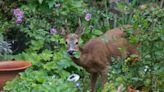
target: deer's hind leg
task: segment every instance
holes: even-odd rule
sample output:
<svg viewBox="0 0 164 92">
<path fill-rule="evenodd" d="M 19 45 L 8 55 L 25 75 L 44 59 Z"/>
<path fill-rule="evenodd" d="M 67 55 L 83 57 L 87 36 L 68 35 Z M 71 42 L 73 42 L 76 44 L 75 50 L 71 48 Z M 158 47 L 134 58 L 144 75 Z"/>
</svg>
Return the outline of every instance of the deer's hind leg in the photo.
<svg viewBox="0 0 164 92">
<path fill-rule="evenodd" d="M 102 70 L 100 74 L 101 74 L 101 79 L 102 81 L 101 80 L 102 84 L 102 89 L 103 89 L 107 81 L 107 78 L 108 68 L 104 68 L 106 69 Z"/>
</svg>

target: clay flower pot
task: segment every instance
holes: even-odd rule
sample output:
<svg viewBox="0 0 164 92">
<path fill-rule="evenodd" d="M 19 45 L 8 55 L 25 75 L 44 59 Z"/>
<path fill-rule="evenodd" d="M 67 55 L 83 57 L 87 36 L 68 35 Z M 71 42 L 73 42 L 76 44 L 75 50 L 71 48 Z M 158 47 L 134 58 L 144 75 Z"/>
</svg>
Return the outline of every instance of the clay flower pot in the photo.
<svg viewBox="0 0 164 92">
<path fill-rule="evenodd" d="M 18 74 L 20 72 L 24 71 L 24 70 L 32 65 L 30 62 L 20 61 L 0 61 L 0 90 L 2 90 L 4 85 L 5 85 L 6 82 L 15 78 Z"/>
<path fill-rule="evenodd" d="M 139 90 L 137 90 L 133 89 L 132 85 L 128 86 L 128 92 L 139 92 Z"/>
<path fill-rule="evenodd" d="M 137 84 L 133 84 L 129 86 L 128 87 L 128 92 L 152 92 L 152 90 L 148 87 L 146 87 L 146 86 L 142 84 L 136 88 L 134 90 L 134 85 L 138 85 Z"/>
</svg>

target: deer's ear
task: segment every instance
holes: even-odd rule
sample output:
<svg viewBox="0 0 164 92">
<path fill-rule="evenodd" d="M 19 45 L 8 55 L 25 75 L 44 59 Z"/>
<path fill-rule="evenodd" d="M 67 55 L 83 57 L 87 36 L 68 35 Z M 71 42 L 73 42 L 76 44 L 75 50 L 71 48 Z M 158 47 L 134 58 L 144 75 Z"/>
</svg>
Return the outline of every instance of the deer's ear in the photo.
<svg viewBox="0 0 164 92">
<path fill-rule="evenodd" d="M 82 35 L 84 33 L 85 29 L 85 27 L 83 26 L 81 26 L 77 28 L 75 33 L 79 35 Z"/>
<path fill-rule="evenodd" d="M 78 27 L 75 32 L 77 35 L 82 35 L 84 33 L 85 29 L 85 27 L 83 25 L 82 27 L 81 20 L 79 17 L 78 26 Z"/>
<path fill-rule="evenodd" d="M 60 29 L 60 35 L 63 36 L 67 36 L 65 35 L 69 34 L 63 27 L 61 28 Z"/>
</svg>

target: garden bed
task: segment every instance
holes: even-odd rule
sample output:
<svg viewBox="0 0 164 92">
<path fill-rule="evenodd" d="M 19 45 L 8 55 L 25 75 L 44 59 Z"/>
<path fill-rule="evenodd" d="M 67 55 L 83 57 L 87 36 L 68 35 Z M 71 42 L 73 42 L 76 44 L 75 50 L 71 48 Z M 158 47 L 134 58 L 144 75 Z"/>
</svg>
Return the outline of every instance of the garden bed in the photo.
<svg viewBox="0 0 164 92">
<path fill-rule="evenodd" d="M 127 59 L 120 59 L 112 58 L 112 62 L 109 67 L 108 80 L 107 86 L 103 89 L 99 88 L 100 83 L 98 81 L 97 92 L 105 91 L 102 92 L 116 92 L 118 85 L 123 85 L 122 91 L 128 91 L 128 86 L 137 82 L 137 85 L 134 85 L 134 89 L 144 85 L 143 91 L 148 92 L 149 89 L 153 92 L 161 92 L 164 90 L 163 86 L 164 80 L 163 75 L 164 43 L 163 45 L 164 37 L 163 33 L 164 25 L 164 11 L 163 4 L 164 0 L 94 0 L 4 0 L 0 2 L 0 60 L 21 60 L 30 61 L 33 65 L 32 67 L 21 73 L 20 72 L 20 77 L 15 78 L 13 81 L 7 82 L 4 88 L 5 91 L 18 92 L 23 92 L 21 91 L 30 92 L 76 92 L 80 90 L 84 92 L 89 89 L 89 85 L 90 77 L 88 73 L 83 69 L 74 64 L 67 54 L 64 39 L 62 35 L 63 33 L 62 28 L 66 29 L 65 33 L 70 32 L 74 32 L 80 24 L 84 26 L 86 30 L 84 32 L 80 40 L 79 45 L 81 47 L 90 39 L 97 37 L 101 35 L 107 31 L 114 28 L 124 26 L 122 25 L 130 24 L 133 28 L 123 28 L 126 34 L 127 34 L 127 38 L 131 44 L 140 44 L 139 50 L 141 54 L 136 63 L 131 60 Z M 80 78 L 77 83 L 81 84 L 77 87 L 74 83 L 67 80 L 67 78 L 73 73 L 79 74 Z"/>
</svg>

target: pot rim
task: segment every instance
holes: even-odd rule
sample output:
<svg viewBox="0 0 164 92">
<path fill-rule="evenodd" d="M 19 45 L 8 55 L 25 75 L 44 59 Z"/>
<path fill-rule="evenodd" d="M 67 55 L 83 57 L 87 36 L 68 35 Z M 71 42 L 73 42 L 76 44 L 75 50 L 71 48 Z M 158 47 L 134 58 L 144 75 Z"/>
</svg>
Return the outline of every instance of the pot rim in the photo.
<svg viewBox="0 0 164 92">
<path fill-rule="evenodd" d="M 8 68 L 4 68 L 0 69 L 0 72 L 9 71 L 11 71 L 22 70 L 32 66 L 32 63 L 27 61 L 0 61 L 0 65 L 1 63 L 12 64 L 23 64 L 18 67 Z"/>
<path fill-rule="evenodd" d="M 129 85 L 128 87 L 128 91 L 131 92 L 140 92 L 138 90 L 134 89 L 133 89 L 132 85 Z"/>
</svg>

